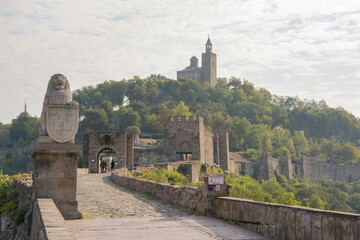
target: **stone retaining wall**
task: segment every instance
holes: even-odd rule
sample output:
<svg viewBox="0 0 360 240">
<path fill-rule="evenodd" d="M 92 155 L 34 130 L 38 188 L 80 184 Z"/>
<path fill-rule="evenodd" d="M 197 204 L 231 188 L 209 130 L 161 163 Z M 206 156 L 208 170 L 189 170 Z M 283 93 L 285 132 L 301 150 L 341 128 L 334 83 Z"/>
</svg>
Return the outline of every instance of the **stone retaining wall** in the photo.
<svg viewBox="0 0 360 240">
<path fill-rule="evenodd" d="M 206 193 L 204 188 L 186 187 L 182 187 L 174 185 L 164 184 L 145 180 L 132 177 L 124 176 L 117 172 L 111 172 L 111 179 L 117 184 L 121 186 L 126 187 L 138 191 L 146 193 L 150 193 L 160 198 L 171 202 L 179 206 L 184 207 L 206 215 L 207 207 Z"/>
<path fill-rule="evenodd" d="M 220 197 L 214 199 L 213 206 L 214 213 L 216 217 L 232 221 L 241 226 L 261 234 L 271 239 L 281 240 L 304 239 L 317 239 L 332 240 L 345 239 L 349 240 L 354 239 L 360 239 L 360 214 L 355 214 L 329 211 L 300 207 L 289 206 L 269 203 L 259 202 L 243 199 L 224 197 Z"/>
</svg>

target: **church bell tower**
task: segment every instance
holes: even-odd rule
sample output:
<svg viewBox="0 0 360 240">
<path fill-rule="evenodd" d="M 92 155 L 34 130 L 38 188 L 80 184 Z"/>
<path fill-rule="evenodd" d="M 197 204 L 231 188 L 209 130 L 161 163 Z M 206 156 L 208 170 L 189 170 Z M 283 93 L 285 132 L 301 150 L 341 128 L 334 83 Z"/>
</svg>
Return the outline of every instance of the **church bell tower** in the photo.
<svg viewBox="0 0 360 240">
<path fill-rule="evenodd" d="M 206 44 L 206 49 L 205 53 L 202 54 L 202 68 L 201 81 L 203 82 L 207 82 L 209 83 L 211 87 L 215 87 L 217 83 L 217 73 L 216 71 L 217 67 L 216 58 L 216 54 L 212 52 L 212 44 L 209 36 L 207 41 Z"/>
</svg>

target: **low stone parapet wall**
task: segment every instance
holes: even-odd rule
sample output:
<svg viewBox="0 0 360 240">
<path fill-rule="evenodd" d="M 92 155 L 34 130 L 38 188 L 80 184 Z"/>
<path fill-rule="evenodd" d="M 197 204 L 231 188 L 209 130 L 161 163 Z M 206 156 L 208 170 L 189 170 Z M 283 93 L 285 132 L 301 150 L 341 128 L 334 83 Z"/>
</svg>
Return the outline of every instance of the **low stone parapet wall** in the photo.
<svg viewBox="0 0 360 240">
<path fill-rule="evenodd" d="M 32 219 L 31 240 L 65 239 L 68 240 L 75 240 L 75 236 L 71 232 L 67 226 L 65 221 L 52 199 L 37 199 L 34 203 L 33 217 Z"/>
<path fill-rule="evenodd" d="M 77 168 L 77 174 L 78 176 L 85 175 L 89 173 L 89 169 L 87 168 Z"/>
<path fill-rule="evenodd" d="M 207 210 L 207 201 L 205 195 L 206 194 L 205 189 L 201 188 L 189 187 L 183 187 L 155 182 L 132 177 L 124 176 L 117 172 L 111 172 L 111 179 L 117 184 L 121 186 L 126 187 L 138 191 L 146 193 L 150 193 L 160 198 L 171 202 L 176 205 L 187 208 L 200 213 L 205 214 Z"/>
<path fill-rule="evenodd" d="M 248 229 L 261 234 L 271 239 L 281 240 L 304 239 L 322 239 L 326 240 L 349 239 L 360 239 L 360 214 L 355 214 L 320 210 L 302 207 L 291 206 L 253 201 L 244 199 L 225 197 L 217 197 L 213 203 L 213 209 L 216 217 L 232 221 Z"/>
</svg>

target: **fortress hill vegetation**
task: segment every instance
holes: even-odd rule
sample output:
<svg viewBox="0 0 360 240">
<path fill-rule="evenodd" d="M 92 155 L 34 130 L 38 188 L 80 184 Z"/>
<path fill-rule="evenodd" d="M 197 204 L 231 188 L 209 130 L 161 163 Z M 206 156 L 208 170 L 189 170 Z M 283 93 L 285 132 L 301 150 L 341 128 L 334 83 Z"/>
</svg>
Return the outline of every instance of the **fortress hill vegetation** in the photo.
<svg viewBox="0 0 360 240">
<path fill-rule="evenodd" d="M 219 78 L 215 88 L 211 88 L 208 84 L 184 78 L 177 80 L 172 80 L 160 75 L 152 75 L 144 79 L 135 76 L 131 79 L 119 81 L 106 81 L 95 86 L 86 86 L 73 92 L 73 99 L 79 103 L 81 120 L 76 142 L 80 143 L 82 135 L 86 130 L 100 131 L 113 130 L 124 130 L 129 126 L 137 126 L 144 132 L 160 133 L 159 136 L 166 132 L 168 119 L 172 116 L 197 115 L 203 117 L 206 127 L 213 132 L 222 131 L 229 131 L 230 151 L 239 151 L 244 152 L 252 159 L 256 159 L 261 152 L 272 152 L 274 156 L 290 155 L 294 159 L 298 159 L 302 156 L 310 156 L 342 163 L 358 163 L 360 158 L 360 152 L 357 147 L 360 136 L 360 121 L 353 115 L 342 108 L 331 108 L 323 101 L 315 101 L 301 100 L 297 97 L 277 96 L 262 88 L 258 89 L 248 81 L 233 77 L 229 79 Z M 38 136 L 39 118 L 31 116 L 27 113 L 22 113 L 9 124 L 0 124 L 0 145 L 1 149 L 8 147 L 19 147 L 27 145 Z M 28 157 L 24 156 L 18 156 L 16 161 L 11 160 L 16 154 L 8 154 L 0 157 L 0 166 L 6 174 L 9 168 L 12 174 L 16 173 L 17 168 L 23 169 Z"/>
<path fill-rule="evenodd" d="M 136 125 L 144 132 L 165 133 L 169 116 L 197 115 L 202 116 L 209 131 L 229 131 L 230 151 L 244 151 L 254 160 L 260 152 L 273 152 L 273 156 L 291 155 L 295 160 L 304 155 L 344 163 L 355 163 L 359 161 L 360 153 L 357 147 L 360 136 L 360 121 L 354 116 L 342 108 L 331 108 L 323 101 L 318 102 L 314 101 L 301 100 L 297 97 L 285 97 L 273 95 L 265 89 L 256 89 L 252 83 L 233 77 L 229 79 L 220 78 L 215 88 L 211 88 L 208 84 L 188 79 L 172 80 L 160 75 L 152 75 L 146 79 L 142 79 L 136 76 L 132 79 L 119 81 L 107 81 L 94 87 L 88 86 L 73 92 L 73 97 L 80 105 L 81 124 L 77 139 L 81 141 L 81 134 L 87 129 L 102 131 L 110 129 L 125 130 L 127 126 Z"/>
</svg>

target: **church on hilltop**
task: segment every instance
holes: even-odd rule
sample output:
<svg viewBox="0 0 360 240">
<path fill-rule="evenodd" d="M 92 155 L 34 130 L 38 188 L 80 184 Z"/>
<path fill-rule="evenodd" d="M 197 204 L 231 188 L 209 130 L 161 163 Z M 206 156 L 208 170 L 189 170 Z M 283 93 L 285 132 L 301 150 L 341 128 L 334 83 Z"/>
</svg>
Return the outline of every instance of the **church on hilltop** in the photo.
<svg viewBox="0 0 360 240">
<path fill-rule="evenodd" d="M 177 71 L 177 81 L 181 78 L 189 78 L 197 81 L 204 82 L 208 82 L 211 87 L 215 87 L 217 83 L 217 71 L 216 54 L 212 52 L 212 44 L 209 36 L 208 39 L 206 43 L 206 52 L 202 54 L 202 64 L 200 68 L 198 65 L 198 57 L 194 56 L 190 58 L 190 66 L 188 66 L 184 69 L 179 71 Z"/>
</svg>

